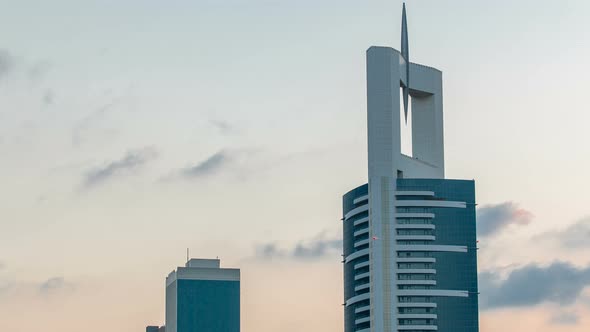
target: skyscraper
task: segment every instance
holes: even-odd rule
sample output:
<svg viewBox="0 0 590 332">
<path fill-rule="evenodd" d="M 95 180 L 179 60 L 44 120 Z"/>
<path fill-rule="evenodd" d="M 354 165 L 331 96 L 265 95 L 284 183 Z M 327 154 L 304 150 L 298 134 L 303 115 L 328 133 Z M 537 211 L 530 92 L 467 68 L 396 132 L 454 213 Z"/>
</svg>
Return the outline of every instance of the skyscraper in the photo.
<svg viewBox="0 0 590 332">
<path fill-rule="evenodd" d="M 343 198 L 345 332 L 361 331 L 382 332 L 415 332 L 428 331 L 451 332 L 478 332 L 478 300 L 474 180 L 445 180 L 444 168 L 442 74 L 439 70 L 410 62 L 406 10 L 404 5 L 402 21 L 402 43 L 401 52 L 388 47 L 370 47 L 367 54 L 368 183 L 346 193 Z M 412 134 L 412 156 L 402 154 L 401 126 L 407 123 L 408 110 L 411 112 Z"/>
<path fill-rule="evenodd" d="M 240 332 L 240 269 L 234 269 L 220 268 L 220 259 L 192 259 L 187 262 L 186 267 L 178 267 L 176 271 L 171 272 L 166 279 L 166 332 L 199 332 L 203 331 L 228 332 Z"/>
</svg>

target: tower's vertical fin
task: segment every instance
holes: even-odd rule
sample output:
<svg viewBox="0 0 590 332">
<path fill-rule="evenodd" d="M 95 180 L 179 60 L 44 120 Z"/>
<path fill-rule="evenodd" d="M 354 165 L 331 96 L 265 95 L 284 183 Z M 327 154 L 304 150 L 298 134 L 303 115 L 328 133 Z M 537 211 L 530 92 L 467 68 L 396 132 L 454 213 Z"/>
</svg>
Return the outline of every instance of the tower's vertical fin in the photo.
<svg viewBox="0 0 590 332">
<path fill-rule="evenodd" d="M 404 60 L 405 64 L 405 69 L 403 74 L 405 79 L 405 83 L 403 87 L 403 94 L 404 110 L 405 120 L 407 124 L 409 97 L 410 77 L 409 45 L 406 10 L 405 2 L 403 5 L 402 17 L 401 40 L 401 54 Z"/>
</svg>

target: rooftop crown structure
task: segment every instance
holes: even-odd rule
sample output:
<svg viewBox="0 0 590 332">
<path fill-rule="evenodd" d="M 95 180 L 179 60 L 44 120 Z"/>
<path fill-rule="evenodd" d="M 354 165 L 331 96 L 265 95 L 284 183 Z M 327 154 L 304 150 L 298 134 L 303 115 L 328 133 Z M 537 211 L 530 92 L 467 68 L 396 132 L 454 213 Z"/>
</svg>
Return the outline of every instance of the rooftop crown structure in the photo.
<svg viewBox="0 0 590 332">
<path fill-rule="evenodd" d="M 444 178 L 444 146 L 443 121 L 442 72 L 433 68 L 409 62 L 408 30 L 404 4 L 402 27 L 402 53 L 388 47 L 371 47 L 367 52 L 367 76 L 369 163 L 369 174 L 402 174 L 407 177 Z M 401 87 L 406 120 L 411 95 L 412 121 L 412 158 L 401 153 L 401 123 L 399 119 L 400 89 Z"/>
<path fill-rule="evenodd" d="M 410 62 L 406 10 L 404 5 L 402 21 L 402 52 L 386 47 L 370 47 L 367 55 L 368 183 L 352 190 L 343 197 L 345 332 L 408 332 L 413 331 L 478 332 L 477 263 L 475 217 L 475 188 L 474 181 L 444 179 L 444 153 L 442 75 L 440 70 Z M 412 157 L 401 153 L 401 140 L 400 99 L 406 119 L 411 105 L 412 127 Z"/>
</svg>

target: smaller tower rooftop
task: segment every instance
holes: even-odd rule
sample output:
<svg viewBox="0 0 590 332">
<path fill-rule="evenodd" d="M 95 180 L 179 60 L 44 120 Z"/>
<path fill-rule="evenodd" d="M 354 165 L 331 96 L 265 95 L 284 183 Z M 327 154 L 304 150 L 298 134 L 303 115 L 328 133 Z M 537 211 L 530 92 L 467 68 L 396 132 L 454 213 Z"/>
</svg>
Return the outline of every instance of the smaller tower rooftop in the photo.
<svg viewBox="0 0 590 332">
<path fill-rule="evenodd" d="M 220 268 L 220 260 L 218 259 L 191 259 L 186 263 L 186 267 L 191 268 Z"/>
</svg>

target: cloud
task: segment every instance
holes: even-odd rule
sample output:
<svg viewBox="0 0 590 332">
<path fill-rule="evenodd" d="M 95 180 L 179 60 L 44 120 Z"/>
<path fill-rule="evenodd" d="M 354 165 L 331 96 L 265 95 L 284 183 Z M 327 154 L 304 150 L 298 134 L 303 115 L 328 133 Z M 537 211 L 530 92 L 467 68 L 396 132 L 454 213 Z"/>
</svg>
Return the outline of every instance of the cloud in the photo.
<svg viewBox="0 0 590 332">
<path fill-rule="evenodd" d="M 231 134 L 235 132 L 235 129 L 232 125 L 225 121 L 221 120 L 210 120 L 209 123 L 214 127 L 222 134 L 226 135 Z"/>
<path fill-rule="evenodd" d="M 48 61 L 41 61 L 32 65 L 28 70 L 28 75 L 31 80 L 36 81 L 42 78 L 47 75 L 47 74 L 50 70 L 52 66 Z"/>
<path fill-rule="evenodd" d="M 7 75 L 15 68 L 16 62 L 16 58 L 10 53 L 6 50 L 2 49 L 0 49 L 0 79 Z"/>
<path fill-rule="evenodd" d="M 579 220 L 579 221 L 560 231 L 554 231 L 548 232 L 538 235 L 533 238 L 535 240 L 548 240 L 556 243 L 563 248 L 572 249 L 590 248 L 590 217 Z"/>
<path fill-rule="evenodd" d="M 2 295 L 12 289 L 13 285 L 7 279 L 6 281 L 6 277 L 0 276 L 0 295 Z M 6 267 L 5 262 L 4 264 L 1 260 L 0 263 L 0 272 L 2 272 Z"/>
<path fill-rule="evenodd" d="M 340 252 L 342 247 L 342 240 L 338 239 L 326 238 L 325 233 L 321 233 L 313 239 L 308 241 L 301 241 L 291 248 L 287 249 L 280 248 L 274 243 L 269 243 L 257 246 L 256 251 L 256 257 L 260 259 L 287 258 L 302 260 L 310 260 L 319 259 Z"/>
<path fill-rule="evenodd" d="M 23 297 L 33 295 L 33 296 L 54 294 L 58 292 L 71 291 L 75 288 L 73 284 L 65 280 L 65 278 L 60 276 L 51 278 L 41 282 L 35 282 L 21 281 L 15 278 L 15 276 L 9 273 L 7 274 L 2 270 L 6 268 L 6 265 L 0 260 L 0 272 L 4 273 L 0 273 L 0 295 L 2 295 L 1 300 L 5 299 L 5 296 L 11 297 L 14 296 Z"/>
<path fill-rule="evenodd" d="M 532 213 L 524 209 L 518 207 L 518 205 L 512 202 L 505 202 L 500 204 L 483 206 L 477 210 L 477 225 L 478 235 L 483 236 L 488 236 L 496 234 L 500 231 L 512 225 L 526 225 L 530 223 L 534 217 Z"/>
<path fill-rule="evenodd" d="M 42 98 L 42 100 L 45 105 L 52 105 L 54 102 L 55 96 L 53 91 L 51 90 L 47 90 L 44 94 Z"/>
<path fill-rule="evenodd" d="M 114 177 L 136 170 L 140 168 L 150 161 L 154 159 L 157 155 L 155 148 L 151 147 L 141 149 L 128 151 L 124 157 L 118 160 L 107 163 L 103 166 L 88 172 L 85 177 L 83 185 L 85 188 L 89 188 L 105 182 L 106 181 Z"/>
<path fill-rule="evenodd" d="M 224 150 L 221 150 L 202 161 L 193 166 L 185 168 L 180 171 L 181 175 L 188 178 L 196 178 L 208 176 L 212 175 L 216 173 L 228 164 L 232 158 L 231 157 L 230 153 Z"/>
<path fill-rule="evenodd" d="M 550 319 L 550 324 L 555 325 L 577 325 L 579 322 L 580 318 L 578 314 L 571 312 L 561 312 L 553 315 Z"/>
<path fill-rule="evenodd" d="M 479 278 L 480 291 L 481 291 L 480 301 L 482 309 L 492 309 L 506 307 L 524 307 L 537 305 L 546 302 L 556 303 L 562 306 L 574 303 L 581 295 L 584 288 L 590 284 L 590 267 L 579 268 L 565 262 L 557 261 L 548 266 L 544 267 L 533 264 L 528 265 L 512 270 L 505 279 L 501 279 L 501 274 L 495 271 L 488 271 L 480 273 Z"/>
<path fill-rule="evenodd" d="M 74 289 L 73 285 L 66 281 L 64 277 L 53 277 L 41 283 L 38 287 L 38 292 L 43 295 L 52 294 L 56 292 L 63 291 L 70 291 Z"/>
<path fill-rule="evenodd" d="M 16 280 L 12 277 L 0 278 L 0 295 L 12 297 L 15 296 L 22 298 L 30 296 L 45 296 L 68 293 L 75 290 L 75 284 L 68 281 L 62 276 L 56 276 L 40 282 L 28 282 Z"/>
<path fill-rule="evenodd" d="M 259 163 L 261 159 L 256 156 L 260 154 L 260 150 L 255 148 L 235 148 L 233 149 L 222 149 L 202 160 L 196 163 L 180 169 L 175 170 L 169 174 L 162 177 L 161 181 L 172 181 L 180 179 L 193 180 L 199 180 L 209 178 L 221 174 L 230 176 L 237 180 L 246 180 L 265 167 Z"/>
<path fill-rule="evenodd" d="M 5 280 L 0 280 L 0 295 L 3 295 L 13 290 L 14 286 L 14 285 L 9 282 Z"/>
<path fill-rule="evenodd" d="M 0 79 L 8 75 L 13 72 L 18 68 L 19 70 L 19 74 L 23 73 L 28 76 L 31 81 L 38 81 L 45 76 L 51 67 L 50 63 L 47 61 L 41 61 L 34 63 L 29 62 L 25 59 L 16 56 L 9 51 L 5 49 L 0 49 Z"/>
<path fill-rule="evenodd" d="M 306 259 L 311 258 L 319 258 L 331 253 L 337 249 L 342 249 L 342 240 L 331 240 L 321 239 L 305 244 L 301 243 L 297 244 L 293 251 L 292 255 L 296 258 Z"/>
<path fill-rule="evenodd" d="M 263 258 L 268 259 L 276 257 L 284 257 L 286 254 L 286 252 L 278 247 L 275 243 L 266 243 L 268 244 L 259 245 L 256 249 L 256 256 L 259 258 Z"/>
</svg>

